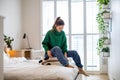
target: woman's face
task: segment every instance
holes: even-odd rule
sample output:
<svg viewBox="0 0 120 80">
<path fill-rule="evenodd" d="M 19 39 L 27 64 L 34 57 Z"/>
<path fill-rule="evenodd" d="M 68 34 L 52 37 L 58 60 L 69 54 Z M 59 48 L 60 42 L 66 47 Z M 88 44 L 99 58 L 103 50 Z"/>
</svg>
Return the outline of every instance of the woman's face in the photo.
<svg viewBox="0 0 120 80">
<path fill-rule="evenodd" d="M 65 25 L 58 25 L 60 26 L 56 26 L 56 30 L 59 32 L 61 32 L 63 30 L 64 26 Z"/>
</svg>

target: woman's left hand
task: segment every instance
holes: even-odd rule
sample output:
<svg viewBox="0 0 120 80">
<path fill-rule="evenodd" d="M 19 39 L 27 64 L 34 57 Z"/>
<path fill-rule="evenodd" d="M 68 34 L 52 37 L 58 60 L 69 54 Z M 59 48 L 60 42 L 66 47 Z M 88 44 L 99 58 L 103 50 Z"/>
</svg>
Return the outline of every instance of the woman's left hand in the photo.
<svg viewBox="0 0 120 80">
<path fill-rule="evenodd" d="M 66 51 L 64 54 L 64 55 L 67 60 L 68 61 L 69 61 L 67 55 Z"/>
</svg>

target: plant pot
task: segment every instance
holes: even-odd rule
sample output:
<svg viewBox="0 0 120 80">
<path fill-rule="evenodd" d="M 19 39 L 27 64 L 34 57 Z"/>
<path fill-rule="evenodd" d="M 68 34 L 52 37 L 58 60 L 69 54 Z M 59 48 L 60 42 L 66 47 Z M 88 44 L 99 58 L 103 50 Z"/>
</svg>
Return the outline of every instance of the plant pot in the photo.
<svg viewBox="0 0 120 80">
<path fill-rule="evenodd" d="M 110 53 L 108 52 L 103 52 L 103 57 L 110 57 Z"/>
<path fill-rule="evenodd" d="M 104 5 L 103 3 L 102 8 L 105 9 L 109 9 L 109 3 L 108 5 Z"/>
<path fill-rule="evenodd" d="M 11 48 L 9 49 L 12 50 L 12 45 L 7 45 L 7 48 Z"/>
<path fill-rule="evenodd" d="M 105 45 L 109 45 L 110 43 L 110 39 L 106 39 L 104 42 Z"/>
<path fill-rule="evenodd" d="M 110 19 L 110 13 L 103 13 L 103 18 L 106 19 Z"/>
<path fill-rule="evenodd" d="M 10 50 L 10 48 L 6 47 L 5 46 L 4 50 L 7 55 L 10 56 L 9 54 Z"/>
</svg>

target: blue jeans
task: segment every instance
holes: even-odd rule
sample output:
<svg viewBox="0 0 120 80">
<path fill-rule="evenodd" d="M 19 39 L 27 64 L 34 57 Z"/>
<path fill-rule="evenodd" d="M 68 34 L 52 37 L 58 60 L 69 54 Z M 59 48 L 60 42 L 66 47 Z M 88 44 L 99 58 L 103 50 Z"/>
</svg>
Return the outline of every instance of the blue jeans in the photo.
<svg viewBox="0 0 120 80">
<path fill-rule="evenodd" d="M 51 50 L 52 54 L 53 57 L 57 57 L 57 58 L 62 65 L 64 66 L 69 64 L 62 51 L 59 47 L 55 46 L 57 47 L 53 47 Z M 67 52 L 67 57 L 72 57 L 77 67 L 82 68 L 84 66 L 81 64 L 81 60 L 80 57 L 77 52 L 78 51 L 72 50 L 71 50 Z M 44 56 L 47 58 L 49 58 L 47 54 Z"/>
</svg>

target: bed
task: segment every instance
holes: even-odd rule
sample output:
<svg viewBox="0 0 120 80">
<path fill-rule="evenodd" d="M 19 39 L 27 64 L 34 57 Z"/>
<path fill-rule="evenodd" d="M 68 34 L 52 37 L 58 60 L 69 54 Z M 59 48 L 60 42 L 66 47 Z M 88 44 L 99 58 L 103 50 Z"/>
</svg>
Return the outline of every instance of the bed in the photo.
<svg viewBox="0 0 120 80">
<path fill-rule="evenodd" d="M 77 75 L 82 76 L 78 74 L 78 71 L 77 67 L 73 68 L 68 68 L 56 63 L 54 63 L 51 65 L 42 65 L 38 63 L 38 60 L 27 60 L 24 58 L 14 58 L 10 59 L 5 59 L 4 62 L 4 80 L 77 80 L 77 77 L 79 76 Z M 78 80 L 82 80 L 80 79 L 81 77 L 80 76 L 79 78 Z"/>
</svg>

